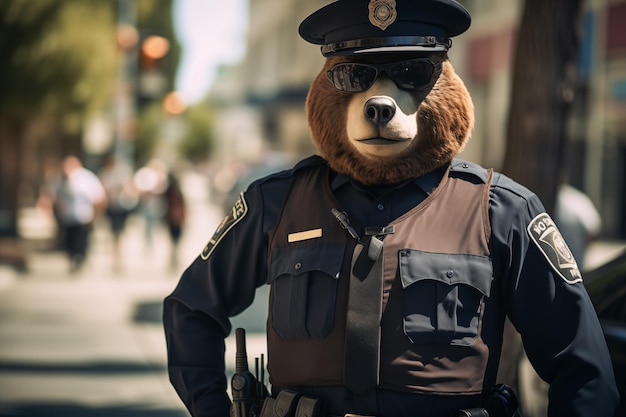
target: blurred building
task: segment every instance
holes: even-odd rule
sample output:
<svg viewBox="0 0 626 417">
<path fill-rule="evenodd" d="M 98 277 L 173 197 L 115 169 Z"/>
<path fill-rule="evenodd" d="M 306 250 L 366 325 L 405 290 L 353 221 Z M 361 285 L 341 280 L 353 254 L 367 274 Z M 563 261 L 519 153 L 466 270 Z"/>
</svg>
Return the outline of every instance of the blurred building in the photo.
<svg viewBox="0 0 626 417">
<path fill-rule="evenodd" d="M 237 67 L 224 68 L 219 75 L 211 94 L 211 99 L 219 104 L 224 115 L 215 119 L 225 121 L 219 125 L 216 137 L 222 141 L 217 158 L 222 161 L 233 159 L 253 160 L 256 156 L 267 150 L 276 150 L 297 155 L 309 154 L 315 150 L 310 138 L 304 114 L 304 102 L 309 85 L 324 61 L 318 47 L 304 42 L 297 34 L 298 26 L 304 18 L 327 2 L 323 0 L 296 1 L 292 0 L 249 0 L 249 24 L 247 36 L 246 57 Z"/>
<path fill-rule="evenodd" d="M 310 138 L 304 110 L 305 97 L 310 83 L 319 71 L 324 60 L 317 46 L 306 43 L 297 34 L 298 24 L 310 13 L 329 1 L 325 0 L 298 1 L 294 0 L 250 0 L 247 54 L 244 60 L 235 67 L 223 69 L 210 98 L 222 105 L 225 116 L 219 126 L 223 157 L 237 158 L 240 151 L 248 159 L 263 149 L 277 149 L 299 155 L 305 155 L 315 151 Z M 604 222 L 604 237 L 626 238 L 626 25 L 626 0 L 590 0 L 585 2 L 580 53 L 579 78 L 570 126 L 570 179 L 573 185 L 585 191 L 599 208 Z M 473 137 L 461 157 L 500 169 L 504 155 L 507 115 L 509 104 L 513 52 L 523 1 L 467 0 L 461 2 L 470 10 L 473 20 L 471 28 L 464 34 L 454 39 L 449 55 L 454 66 L 465 82 L 473 98 L 476 109 L 476 125 Z"/>
</svg>

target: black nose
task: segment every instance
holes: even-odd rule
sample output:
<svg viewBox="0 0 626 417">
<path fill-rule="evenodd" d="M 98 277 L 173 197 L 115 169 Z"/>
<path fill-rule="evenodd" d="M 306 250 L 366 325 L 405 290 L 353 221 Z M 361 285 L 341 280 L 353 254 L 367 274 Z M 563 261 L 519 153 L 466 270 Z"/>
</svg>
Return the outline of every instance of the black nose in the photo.
<svg viewBox="0 0 626 417">
<path fill-rule="evenodd" d="M 364 104 L 364 115 L 366 119 L 377 125 L 386 125 L 393 117 L 396 110 L 396 105 L 394 101 L 387 97 L 372 97 Z"/>
</svg>

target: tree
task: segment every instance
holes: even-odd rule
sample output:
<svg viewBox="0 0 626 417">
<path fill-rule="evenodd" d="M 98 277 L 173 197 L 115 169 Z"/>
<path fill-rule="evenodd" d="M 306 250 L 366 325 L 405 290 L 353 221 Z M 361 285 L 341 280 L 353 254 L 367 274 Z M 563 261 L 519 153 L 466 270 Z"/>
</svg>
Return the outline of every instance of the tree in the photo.
<svg viewBox="0 0 626 417">
<path fill-rule="evenodd" d="M 196 162 L 206 160 L 214 149 L 215 141 L 213 134 L 213 125 L 214 109 L 208 104 L 202 103 L 197 105 L 190 107 L 183 116 L 187 126 L 187 129 L 181 140 L 179 148 L 181 153 L 186 159 Z"/>
<path fill-rule="evenodd" d="M 42 168 L 49 157 L 60 157 L 68 153 L 82 154 L 81 135 L 86 119 L 95 113 L 110 111 L 118 73 L 119 50 L 116 44 L 118 1 L 52 0 L 12 0 L 0 2 L 0 109 L 0 236 L 17 237 L 17 214 L 23 189 L 36 193 L 37 180 L 43 176 Z M 140 32 L 145 28 L 157 30 L 169 39 L 171 46 L 166 69 L 166 88 L 172 89 L 178 56 L 179 47 L 174 38 L 171 17 L 171 0 L 129 0 L 137 15 L 137 24 Z M 29 133 L 36 130 L 36 135 Z"/>
<path fill-rule="evenodd" d="M 0 236 L 17 236 L 17 222 L 18 192 L 24 171 L 22 162 L 37 151 L 25 146 L 27 130 L 37 124 L 45 126 L 52 140 L 65 147 L 62 137 L 79 135 L 80 121 L 85 113 L 102 106 L 108 99 L 115 74 L 115 44 L 109 40 L 114 38 L 114 9 L 109 2 L 86 2 L 79 0 L 40 0 L 36 2 L 25 0 L 14 0 L 9 2 L 0 2 L 0 57 L 0 77 L 3 81 L 0 85 Z M 47 152 L 51 147 L 49 142 L 44 148 Z"/>
<path fill-rule="evenodd" d="M 511 103 L 508 120 L 507 144 L 504 161 L 503 172 L 535 192 L 543 202 L 548 212 L 552 212 L 556 203 L 557 186 L 564 176 L 568 141 L 566 126 L 573 97 L 579 41 L 579 28 L 582 0 L 526 0 L 519 28 L 514 62 Z M 516 332 L 508 321 L 507 323 L 498 379 L 520 390 L 519 383 L 518 364 L 523 363 L 523 350 Z M 546 396 L 538 396 L 531 403 L 523 401 L 523 415 L 534 416 L 543 415 L 545 404 L 540 403 Z"/>
<path fill-rule="evenodd" d="M 504 161 L 503 172 L 535 192 L 541 198 L 549 213 L 554 209 L 557 186 L 563 177 L 567 142 L 566 123 L 573 98 L 579 40 L 579 30 L 582 0 L 526 0 L 520 24 L 514 61 L 511 103 L 508 120 L 507 145 Z"/>
</svg>

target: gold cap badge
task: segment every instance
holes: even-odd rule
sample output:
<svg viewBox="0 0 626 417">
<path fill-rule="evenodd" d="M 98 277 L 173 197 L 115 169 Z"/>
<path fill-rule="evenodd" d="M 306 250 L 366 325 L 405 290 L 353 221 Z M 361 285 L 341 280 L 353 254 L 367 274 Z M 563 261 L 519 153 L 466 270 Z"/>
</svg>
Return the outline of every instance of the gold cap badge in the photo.
<svg viewBox="0 0 626 417">
<path fill-rule="evenodd" d="M 369 9 L 369 20 L 371 24 L 383 30 L 384 30 L 395 21 L 397 17 L 396 6 L 396 0 L 370 0 L 368 7 Z"/>
</svg>

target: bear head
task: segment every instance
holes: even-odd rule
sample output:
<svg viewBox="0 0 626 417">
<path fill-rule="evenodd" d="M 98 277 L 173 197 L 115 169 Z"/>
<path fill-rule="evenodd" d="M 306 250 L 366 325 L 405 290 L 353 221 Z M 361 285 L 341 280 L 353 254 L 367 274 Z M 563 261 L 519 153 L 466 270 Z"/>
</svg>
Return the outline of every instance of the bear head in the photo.
<svg viewBox="0 0 626 417">
<path fill-rule="evenodd" d="M 462 12 L 455 17 L 448 0 L 415 1 L 371 0 L 338 0 L 309 17 L 300 27 L 300 33 L 306 40 L 324 45 L 325 64 L 311 85 L 306 102 L 307 117 L 312 136 L 320 153 L 333 169 L 367 185 L 393 184 L 421 176 L 450 161 L 464 146 L 470 136 L 474 121 L 472 100 L 464 84 L 449 61 L 446 51 L 450 44 L 447 37 L 450 32 L 465 30 L 469 23 L 465 9 L 453 2 L 454 10 Z M 388 6 L 379 16 L 386 18 L 384 30 L 376 21 L 376 7 Z M 447 24 L 446 18 L 456 25 L 453 30 Z M 394 25 L 403 25 L 393 32 Z M 320 37 L 319 32 L 331 33 Z M 350 39 L 331 39 L 340 36 Z"/>
</svg>

